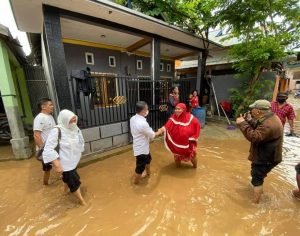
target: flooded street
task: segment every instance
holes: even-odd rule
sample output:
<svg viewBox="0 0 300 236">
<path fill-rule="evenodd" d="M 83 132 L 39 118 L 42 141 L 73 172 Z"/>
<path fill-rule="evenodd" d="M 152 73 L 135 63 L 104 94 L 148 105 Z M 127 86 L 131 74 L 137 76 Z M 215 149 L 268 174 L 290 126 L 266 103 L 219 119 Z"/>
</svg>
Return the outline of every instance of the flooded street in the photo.
<svg viewBox="0 0 300 236">
<path fill-rule="evenodd" d="M 131 151 L 79 168 L 78 172 L 81 176 L 84 196 L 88 203 L 87 207 L 78 206 L 75 199 L 71 194 L 63 195 L 62 182 L 57 174 L 52 173 L 51 184 L 46 187 L 42 186 L 42 174 L 40 163 L 33 159 L 22 161 L 10 161 L 0 162 L 0 179 L 1 185 L 0 206 L 0 235 L 133 235 L 239 235 L 300 235 L 300 201 L 293 198 L 290 191 L 296 187 L 294 166 L 300 161 L 300 139 L 296 137 L 285 137 L 284 144 L 284 160 L 266 178 L 264 186 L 264 192 L 260 205 L 251 204 L 253 191 L 250 185 L 250 163 L 247 159 L 249 144 L 242 136 L 238 129 L 234 130 L 226 130 L 226 125 L 220 125 L 209 123 L 202 132 L 198 148 L 198 169 L 193 169 L 190 164 L 184 164 L 182 168 L 176 169 L 171 154 L 166 151 L 161 139 L 151 144 L 152 162 L 152 176 L 148 179 L 144 179 L 139 187 L 132 184 L 132 179 L 135 166 L 135 159 Z M 300 135 L 299 120 L 299 107 L 295 107 L 298 113 L 298 121 L 296 121 L 296 132 Z"/>
<path fill-rule="evenodd" d="M 140 186 L 133 186 L 132 181 L 132 175 L 135 165 L 135 160 L 131 152 L 126 152 L 120 155 L 80 168 L 79 172 L 82 179 L 84 196 L 88 203 L 87 207 L 76 206 L 74 196 L 62 194 L 62 184 L 57 175 L 51 176 L 52 184 L 47 187 L 42 186 L 42 174 L 40 166 L 36 160 L 0 162 L 0 177 L 2 194 L 0 196 L 0 229 L 1 235 L 180 235 L 298 235 L 300 231 L 300 201 L 291 198 L 291 191 L 295 186 L 295 175 L 294 166 L 299 159 L 296 155 L 299 151 L 299 139 L 291 138 L 285 146 L 285 160 L 266 178 L 263 198 L 260 205 L 251 204 L 252 190 L 249 184 L 250 180 L 250 164 L 247 160 L 248 144 L 240 135 L 239 131 L 226 131 L 226 127 L 218 127 L 211 124 L 204 129 L 201 138 L 198 149 L 199 167 L 194 170 L 188 163 L 178 170 L 175 166 L 172 157 L 165 149 L 161 140 L 154 142 L 151 146 L 153 160 L 152 165 L 152 176 L 148 179 L 144 179 Z M 217 129 L 225 131 L 225 136 L 219 136 Z"/>
</svg>

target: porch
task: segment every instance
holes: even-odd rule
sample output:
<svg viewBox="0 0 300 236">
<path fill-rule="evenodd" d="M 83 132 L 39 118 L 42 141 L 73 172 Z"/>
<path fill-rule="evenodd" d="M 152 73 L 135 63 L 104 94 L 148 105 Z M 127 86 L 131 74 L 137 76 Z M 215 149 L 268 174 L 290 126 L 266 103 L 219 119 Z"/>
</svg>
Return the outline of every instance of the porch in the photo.
<svg viewBox="0 0 300 236">
<path fill-rule="evenodd" d="M 191 89 L 200 88 L 200 77 L 190 80 L 177 81 L 177 76 L 175 72 L 175 60 L 193 56 L 200 57 L 204 47 L 203 39 L 161 21 L 108 1 L 79 1 L 39 0 L 29 3 L 24 0 L 12 0 L 11 3 L 19 29 L 28 32 L 41 34 L 41 59 L 43 63 L 47 92 L 46 96 L 50 97 L 55 103 L 55 117 L 61 109 L 73 110 L 78 116 L 87 144 L 85 154 L 127 144 L 129 140 L 128 129 L 128 119 L 134 112 L 134 105 L 137 100 L 145 100 L 150 106 L 149 124 L 155 129 L 159 128 L 166 120 L 166 102 L 170 87 L 176 84 L 180 85 L 182 101 L 185 102 Z M 80 88 L 82 82 L 80 72 L 90 70 L 90 88 Z M 217 48 L 221 46 L 210 41 L 210 48 Z M 33 11 L 37 13 L 33 15 L 28 13 Z"/>
</svg>

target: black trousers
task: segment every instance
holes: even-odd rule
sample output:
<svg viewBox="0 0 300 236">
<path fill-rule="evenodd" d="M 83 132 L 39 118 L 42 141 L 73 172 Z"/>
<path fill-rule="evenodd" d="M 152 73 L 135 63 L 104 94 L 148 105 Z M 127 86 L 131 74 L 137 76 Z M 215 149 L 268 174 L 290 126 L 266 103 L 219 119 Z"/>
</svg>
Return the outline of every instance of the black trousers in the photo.
<svg viewBox="0 0 300 236">
<path fill-rule="evenodd" d="M 264 181 L 264 179 L 267 175 L 278 163 L 259 164 L 258 164 L 252 163 L 251 166 L 251 174 L 252 178 L 251 182 L 253 186 L 259 186 L 263 185 Z"/>
</svg>

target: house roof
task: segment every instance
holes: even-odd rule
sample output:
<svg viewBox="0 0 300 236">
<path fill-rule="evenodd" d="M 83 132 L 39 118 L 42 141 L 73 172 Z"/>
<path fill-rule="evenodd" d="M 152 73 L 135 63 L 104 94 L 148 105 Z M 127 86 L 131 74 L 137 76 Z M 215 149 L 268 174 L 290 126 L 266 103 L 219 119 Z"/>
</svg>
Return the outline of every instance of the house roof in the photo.
<svg viewBox="0 0 300 236">
<path fill-rule="evenodd" d="M 0 25 L 0 39 L 1 39 L 5 42 L 7 46 L 10 50 L 12 54 L 20 64 L 27 64 L 27 60 L 24 52 L 21 45 L 17 39 L 14 39 L 10 33 L 9 28 L 1 24 Z"/>
<path fill-rule="evenodd" d="M 121 26 L 119 29 L 111 29 L 98 25 L 94 25 L 73 18 L 63 17 L 61 19 L 62 34 L 65 41 L 72 39 L 88 42 L 103 44 L 111 43 L 110 45 L 120 49 L 129 49 L 131 45 L 135 49 L 138 43 L 143 43 L 144 38 L 143 35 L 136 35 L 132 34 L 128 31 L 124 32 L 123 28 L 130 29 L 134 29 L 144 33 L 149 36 L 155 36 L 177 43 L 182 46 L 171 45 L 163 41 L 161 48 L 161 54 L 169 57 L 176 58 L 183 56 L 194 51 L 204 49 L 202 38 L 171 25 L 165 22 L 143 14 L 134 10 L 122 6 L 113 2 L 104 0 L 100 1 L 94 0 L 63 0 L 37 0 L 28 2 L 27 0 L 10 0 L 17 25 L 19 30 L 34 33 L 41 33 L 43 29 L 43 5 L 48 5 L 73 13 L 77 13 L 86 16 L 92 17 Z M 142 51 L 151 52 L 149 42 L 138 49 Z M 220 44 L 210 41 L 210 49 L 223 47 Z M 106 36 L 101 38 L 102 35 Z"/>
<path fill-rule="evenodd" d="M 230 29 L 215 29 L 209 32 L 209 39 L 212 40 L 212 41 L 222 45 L 224 47 L 228 47 L 241 43 L 241 42 L 238 38 L 234 37 L 230 37 L 229 39 L 230 33 Z"/>
</svg>

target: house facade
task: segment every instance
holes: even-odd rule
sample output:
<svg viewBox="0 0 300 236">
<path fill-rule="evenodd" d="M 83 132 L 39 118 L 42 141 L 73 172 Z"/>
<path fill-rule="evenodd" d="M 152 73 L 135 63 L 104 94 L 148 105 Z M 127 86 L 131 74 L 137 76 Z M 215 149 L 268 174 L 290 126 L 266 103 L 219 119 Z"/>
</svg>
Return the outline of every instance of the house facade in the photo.
<svg viewBox="0 0 300 236">
<path fill-rule="evenodd" d="M 129 140 L 128 127 L 128 119 L 134 112 L 134 105 L 136 101 L 141 99 L 146 100 L 152 110 L 156 112 L 155 117 L 160 118 L 165 111 L 165 98 L 168 94 L 168 90 L 174 82 L 175 74 L 175 60 L 191 54 L 201 56 L 203 49 L 202 39 L 166 23 L 109 1 L 49 0 L 39 0 L 30 2 L 23 0 L 12 0 L 11 4 L 19 30 L 41 34 L 41 51 L 48 96 L 54 101 L 56 108 L 56 115 L 60 109 L 68 109 L 73 111 L 79 116 L 79 124 L 83 130 L 86 143 L 85 154 L 101 151 L 126 144 Z M 211 42 L 211 48 L 218 48 L 221 46 Z M 155 121 L 154 115 L 150 115 L 150 123 Z M 35 16 L 29 13 L 35 11 Z M 200 84 L 199 78 L 195 81 Z"/>
</svg>

